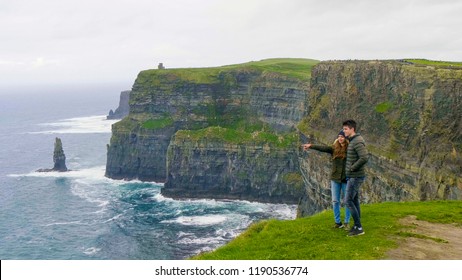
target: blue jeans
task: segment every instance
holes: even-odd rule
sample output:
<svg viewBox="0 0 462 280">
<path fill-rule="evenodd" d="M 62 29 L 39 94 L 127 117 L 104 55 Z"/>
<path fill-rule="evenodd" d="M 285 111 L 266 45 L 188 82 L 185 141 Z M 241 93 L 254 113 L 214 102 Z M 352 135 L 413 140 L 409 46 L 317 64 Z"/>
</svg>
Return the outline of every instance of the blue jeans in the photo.
<svg viewBox="0 0 462 280">
<path fill-rule="evenodd" d="M 339 183 L 332 180 L 331 179 L 331 184 L 332 202 L 334 214 L 335 223 L 341 223 L 340 210 L 341 202 L 343 202 L 345 206 L 345 216 L 344 223 L 348 225 L 350 218 L 350 212 L 348 208 L 345 203 L 344 197 L 346 196 L 346 189 L 347 183 Z"/>
<path fill-rule="evenodd" d="M 356 178 L 347 178 L 346 197 L 346 203 L 349 209 L 354 221 L 354 226 L 360 228 L 362 227 L 360 219 L 361 214 L 360 211 L 360 206 L 359 193 L 360 187 L 364 181 L 366 177 L 358 177 Z"/>
</svg>

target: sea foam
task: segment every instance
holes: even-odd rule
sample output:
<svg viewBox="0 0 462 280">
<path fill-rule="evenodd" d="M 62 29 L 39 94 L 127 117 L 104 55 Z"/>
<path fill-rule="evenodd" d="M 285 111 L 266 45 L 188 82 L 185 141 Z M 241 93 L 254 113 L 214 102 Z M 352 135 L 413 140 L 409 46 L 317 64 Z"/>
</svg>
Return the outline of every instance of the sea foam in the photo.
<svg viewBox="0 0 462 280">
<path fill-rule="evenodd" d="M 6 175 L 9 177 L 32 177 L 49 178 L 47 177 L 62 178 L 85 179 L 89 181 L 98 182 L 108 182 L 116 184 L 119 182 L 125 182 L 121 181 L 115 180 L 105 177 L 105 166 L 96 166 L 77 170 L 70 170 L 66 172 L 59 172 L 55 171 L 45 172 L 39 172 L 33 171 L 28 173 L 18 174 L 12 174 Z"/>
<path fill-rule="evenodd" d="M 110 133 L 112 125 L 119 120 L 107 120 L 105 115 L 99 115 L 97 116 L 92 116 L 72 118 L 60 120 L 56 122 L 43 123 L 39 124 L 40 127 L 44 127 L 48 128 L 47 130 L 32 132 L 29 133 L 34 134 L 77 134 L 100 133 Z"/>
<path fill-rule="evenodd" d="M 193 226 L 206 226 L 218 224 L 221 224 L 227 220 L 227 219 L 226 215 L 205 215 L 201 216 L 181 216 L 175 219 L 162 221 L 161 223 L 177 223 L 182 225 Z"/>
</svg>

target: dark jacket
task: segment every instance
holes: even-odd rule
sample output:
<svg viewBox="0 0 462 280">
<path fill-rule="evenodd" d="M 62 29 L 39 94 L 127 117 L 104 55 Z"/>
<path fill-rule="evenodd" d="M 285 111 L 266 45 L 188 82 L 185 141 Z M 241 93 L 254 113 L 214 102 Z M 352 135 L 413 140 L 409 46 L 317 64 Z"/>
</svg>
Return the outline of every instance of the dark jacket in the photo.
<svg viewBox="0 0 462 280">
<path fill-rule="evenodd" d="M 369 154 L 366 148 L 364 139 L 358 132 L 356 135 L 349 139 L 350 141 L 347 151 L 346 168 L 346 176 L 350 178 L 351 177 L 365 177 L 365 165 L 369 158 Z"/>
<path fill-rule="evenodd" d="M 346 163 L 346 159 L 336 158 L 332 160 L 332 168 L 331 175 L 330 179 L 338 183 L 345 182 L 346 180 L 346 174 L 345 169 Z M 333 147 L 331 146 L 317 145 L 312 144 L 311 149 L 317 150 L 323 152 L 328 153 L 332 155 L 333 153 Z"/>
</svg>

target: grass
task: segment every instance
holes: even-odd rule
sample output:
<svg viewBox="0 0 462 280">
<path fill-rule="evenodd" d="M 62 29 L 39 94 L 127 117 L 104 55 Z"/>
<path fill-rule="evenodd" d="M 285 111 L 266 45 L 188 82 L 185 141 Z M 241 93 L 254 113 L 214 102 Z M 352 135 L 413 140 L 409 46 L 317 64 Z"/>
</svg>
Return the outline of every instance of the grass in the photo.
<svg viewBox="0 0 462 280">
<path fill-rule="evenodd" d="M 157 119 L 150 119 L 142 123 L 144 124 L 140 125 L 144 128 L 149 129 L 156 129 L 163 128 L 169 126 L 173 124 L 173 120 L 172 118 L 167 116 L 168 117 L 165 117 Z"/>
<path fill-rule="evenodd" d="M 140 127 L 146 129 L 150 129 L 152 130 L 166 127 L 172 125 L 174 121 L 172 117 L 166 114 L 162 116 L 155 118 L 150 114 L 146 113 L 140 114 L 131 114 L 113 125 L 116 130 L 121 131 L 125 131 L 129 132 L 131 131 L 138 130 Z"/>
<path fill-rule="evenodd" d="M 412 237 L 421 239 L 425 239 L 432 240 L 439 243 L 447 243 L 449 242 L 443 239 L 437 238 L 436 238 L 420 234 L 408 232 L 399 232 L 397 235 L 404 237 Z"/>
<path fill-rule="evenodd" d="M 219 82 L 219 74 L 222 72 L 238 70 L 255 70 L 264 73 L 278 73 L 290 77 L 306 81 L 310 80 L 312 67 L 320 62 L 316 60 L 297 58 L 277 58 L 275 59 L 267 59 L 259 61 L 255 61 L 239 64 L 216 67 L 190 68 L 154 69 L 141 71 L 137 79 L 137 83 L 142 84 L 149 84 L 153 86 L 157 86 L 166 82 L 178 83 L 179 81 L 183 81 L 202 84 L 210 84 Z"/>
<path fill-rule="evenodd" d="M 462 62 L 458 62 L 442 61 L 438 61 L 423 59 L 405 59 L 404 61 L 410 62 L 416 64 L 432 66 L 453 66 L 460 67 L 462 66 Z"/>
<path fill-rule="evenodd" d="M 376 112 L 380 113 L 384 113 L 391 109 L 393 106 L 393 104 L 391 102 L 387 101 L 388 102 L 384 102 L 379 104 L 375 107 Z"/>
<path fill-rule="evenodd" d="M 296 58 L 276 58 L 274 59 L 267 59 L 259 61 L 254 61 L 242 64 L 235 66 L 241 67 L 243 66 L 258 69 L 264 72 L 271 72 L 283 74 L 290 77 L 296 78 L 302 80 L 309 80 L 311 77 L 311 71 L 314 66 L 319 63 L 319 61 L 310 59 Z"/>
<path fill-rule="evenodd" d="M 387 251 L 397 246 L 397 241 L 401 238 L 413 237 L 431 239 L 430 237 L 405 232 L 406 227 L 399 224 L 399 219 L 413 214 L 420 220 L 424 220 L 435 223 L 455 223 L 460 226 L 462 225 L 462 201 L 430 201 L 428 202 L 389 202 L 377 204 L 362 205 L 362 221 L 366 234 L 358 237 L 346 237 L 346 231 L 332 228 L 333 222 L 333 214 L 331 210 L 308 217 L 288 221 L 270 220 L 262 221 L 252 225 L 246 231 L 226 245 L 212 252 L 204 253 L 194 257 L 193 259 L 210 260 L 248 260 L 257 259 L 261 260 L 272 259 L 280 260 L 285 259 L 293 260 L 302 259 L 331 260 L 366 260 L 383 259 Z M 443 240 L 434 240 L 438 242 L 446 242 Z"/>
<path fill-rule="evenodd" d="M 179 81 L 185 81 L 194 83 L 205 84 L 210 84 L 218 82 L 218 74 L 221 70 L 218 68 L 182 68 L 180 69 L 144 70 L 139 73 L 136 83 L 141 84 L 149 84 L 153 86 L 158 86 L 162 84 L 169 82 L 174 83 L 179 83 Z"/>
</svg>

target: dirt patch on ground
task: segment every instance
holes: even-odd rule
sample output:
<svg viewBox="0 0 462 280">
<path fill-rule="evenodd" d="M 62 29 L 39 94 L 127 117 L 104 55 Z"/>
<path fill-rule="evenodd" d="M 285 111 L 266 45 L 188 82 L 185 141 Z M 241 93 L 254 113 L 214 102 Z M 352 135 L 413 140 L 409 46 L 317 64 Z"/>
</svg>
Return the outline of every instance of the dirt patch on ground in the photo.
<svg viewBox="0 0 462 280">
<path fill-rule="evenodd" d="M 408 236 L 399 241 L 399 247 L 386 253 L 386 259 L 401 260 L 462 260 L 462 228 L 453 225 L 432 223 L 424 221 L 416 220 L 416 216 L 409 216 L 399 221 L 408 228 L 402 230 L 404 236 Z"/>
</svg>

